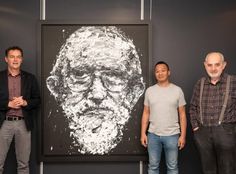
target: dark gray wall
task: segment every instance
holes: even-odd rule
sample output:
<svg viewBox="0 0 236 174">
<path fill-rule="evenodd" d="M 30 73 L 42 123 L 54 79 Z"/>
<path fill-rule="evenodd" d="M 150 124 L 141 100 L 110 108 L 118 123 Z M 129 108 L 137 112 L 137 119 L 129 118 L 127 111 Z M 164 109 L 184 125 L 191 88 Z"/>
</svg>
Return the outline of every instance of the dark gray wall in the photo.
<svg viewBox="0 0 236 174">
<path fill-rule="evenodd" d="M 204 74 L 203 61 L 206 54 L 211 51 L 221 51 L 225 56 L 228 63 L 227 67 L 227 71 L 236 75 L 236 49 L 234 48 L 236 44 L 236 36 L 233 31 L 236 31 L 236 2 L 233 0 L 200 0 L 196 1 L 182 0 L 152 0 L 152 40 L 153 46 L 152 50 L 153 64 L 157 61 L 162 60 L 167 61 L 170 65 L 172 73 L 172 81 L 183 88 L 188 104 L 191 96 L 193 85 L 200 76 Z M 39 1 L 25 0 L 20 1 L 16 0 L 0 1 L 0 55 L 2 59 L 0 66 L 1 70 L 5 68 L 5 64 L 3 60 L 5 48 L 12 45 L 20 45 L 25 51 L 25 58 L 23 68 L 35 74 L 37 74 L 37 55 L 37 23 L 39 19 Z M 140 0 L 82 0 L 51 0 L 46 2 L 46 19 L 51 20 L 66 20 L 72 21 L 77 20 L 83 22 L 89 21 L 90 22 L 98 21 L 102 22 L 117 21 L 117 22 L 136 21 L 140 19 Z M 100 162 L 98 163 L 44 163 L 44 173 L 49 174 L 56 173 L 60 174 L 71 173 L 69 174 L 78 173 L 88 174 L 97 173 L 107 174 L 114 173 L 135 174 L 139 173 L 139 162 L 129 162 L 105 163 Z M 180 152 L 180 174 L 201 174 L 199 158 L 194 145 L 190 126 L 188 126 L 187 144 L 184 150 Z M 39 174 L 39 164 L 36 159 L 37 150 L 36 146 L 37 144 L 36 137 L 37 133 L 35 129 L 33 133 L 33 142 L 31 162 L 31 174 Z M 15 156 L 12 146 L 5 165 L 5 174 L 11 174 L 16 173 Z M 149 22 L 149 8 L 150 2 L 145 0 L 145 20 Z M 144 173 L 147 173 L 147 163 L 144 166 Z"/>
</svg>

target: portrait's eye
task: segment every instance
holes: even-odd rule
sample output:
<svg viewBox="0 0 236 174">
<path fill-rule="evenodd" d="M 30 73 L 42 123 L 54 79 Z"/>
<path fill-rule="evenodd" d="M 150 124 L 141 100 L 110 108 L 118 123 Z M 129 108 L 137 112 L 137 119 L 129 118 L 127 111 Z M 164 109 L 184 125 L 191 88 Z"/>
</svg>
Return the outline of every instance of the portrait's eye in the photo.
<svg viewBox="0 0 236 174">
<path fill-rule="evenodd" d="M 89 86 L 91 83 L 91 74 L 89 73 L 86 72 L 88 71 L 83 71 L 73 70 L 70 74 L 70 76 L 66 79 L 68 87 L 73 91 L 82 91 L 87 90 Z"/>
<path fill-rule="evenodd" d="M 88 77 L 89 79 L 90 73 L 86 71 L 76 70 L 72 70 L 71 75 L 74 79 L 80 81 L 81 80 L 82 81 L 87 79 Z"/>
<path fill-rule="evenodd" d="M 120 92 L 126 87 L 128 82 L 127 78 L 126 78 L 121 75 L 115 74 L 111 75 L 113 74 L 106 74 L 102 76 L 103 81 L 104 85 L 109 91 L 116 92 Z"/>
</svg>

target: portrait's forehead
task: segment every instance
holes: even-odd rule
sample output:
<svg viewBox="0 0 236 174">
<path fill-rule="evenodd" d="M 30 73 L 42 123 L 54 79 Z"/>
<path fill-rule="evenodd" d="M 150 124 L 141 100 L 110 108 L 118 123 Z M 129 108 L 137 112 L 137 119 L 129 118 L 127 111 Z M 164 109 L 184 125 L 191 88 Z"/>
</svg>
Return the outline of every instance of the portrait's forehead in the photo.
<svg viewBox="0 0 236 174">
<path fill-rule="evenodd" d="M 74 32 L 66 41 L 64 53 L 67 54 L 68 59 L 74 59 L 74 57 L 81 58 L 85 57 L 89 57 L 94 59 L 98 59 L 109 58 L 114 60 L 112 61 L 119 61 L 114 59 L 127 59 L 129 54 L 132 52 L 135 52 L 136 49 L 133 43 L 129 38 L 124 35 L 122 35 L 116 27 L 82 27 L 82 28 Z"/>
<path fill-rule="evenodd" d="M 135 46 L 132 41 L 123 34 L 115 27 L 105 27 L 100 26 L 96 27 L 83 27 L 74 32 L 67 40 L 65 46 L 61 50 L 58 57 L 66 57 L 69 61 L 71 67 L 75 67 L 83 65 L 114 67 L 119 67 L 124 69 L 131 56 L 132 57 L 138 59 L 139 59 Z"/>
<path fill-rule="evenodd" d="M 89 26 L 87 27 L 82 27 L 70 35 L 66 42 L 61 48 L 59 53 L 57 59 L 53 72 L 55 72 L 59 66 L 65 71 L 64 68 L 68 68 L 67 64 L 71 68 L 78 69 L 84 67 L 88 68 L 90 67 L 98 69 L 100 68 L 113 69 L 124 71 L 127 71 L 132 74 L 132 70 L 136 70 L 141 73 L 141 65 L 137 51 L 135 46 L 132 40 L 127 37 L 124 33 L 114 26 L 97 26 L 93 27 Z"/>
<path fill-rule="evenodd" d="M 70 67 L 74 69 L 87 69 L 96 70 L 94 69 L 101 70 L 113 70 L 126 71 L 127 69 L 126 64 L 123 62 L 117 62 L 111 59 L 106 60 L 104 59 L 92 60 L 94 59 L 86 59 L 82 61 L 80 60 L 76 61 L 78 62 L 71 61 L 70 63 Z"/>
<path fill-rule="evenodd" d="M 80 52 L 80 50 L 75 51 L 73 55 L 70 56 L 73 56 L 69 58 L 71 66 L 77 66 L 81 64 L 97 65 L 108 66 L 120 66 L 125 64 L 123 63 L 129 61 L 129 59 L 128 54 L 123 54 L 122 50 L 115 50 L 111 48 L 106 48 L 106 47 L 98 49 L 99 48 L 93 47 L 89 47 L 91 48 L 87 48 L 82 52 Z"/>
</svg>

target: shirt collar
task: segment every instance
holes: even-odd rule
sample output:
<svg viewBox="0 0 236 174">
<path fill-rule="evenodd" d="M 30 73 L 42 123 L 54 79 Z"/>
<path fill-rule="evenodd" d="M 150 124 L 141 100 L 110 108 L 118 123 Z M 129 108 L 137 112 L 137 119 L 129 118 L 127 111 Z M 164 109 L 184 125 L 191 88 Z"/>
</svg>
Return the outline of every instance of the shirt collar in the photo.
<svg viewBox="0 0 236 174">
<path fill-rule="evenodd" d="M 17 77 L 17 76 L 21 76 L 21 71 L 19 72 L 20 73 L 15 76 L 12 76 L 11 72 L 7 71 L 8 76 Z"/>
</svg>

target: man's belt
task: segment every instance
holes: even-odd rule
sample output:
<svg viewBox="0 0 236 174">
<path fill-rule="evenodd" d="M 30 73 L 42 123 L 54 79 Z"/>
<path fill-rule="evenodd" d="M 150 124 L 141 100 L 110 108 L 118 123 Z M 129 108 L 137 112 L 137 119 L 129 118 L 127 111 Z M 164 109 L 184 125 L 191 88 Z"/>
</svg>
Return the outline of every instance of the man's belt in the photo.
<svg viewBox="0 0 236 174">
<path fill-rule="evenodd" d="M 10 121 L 16 121 L 24 119 L 24 117 L 14 116 L 6 116 L 5 120 Z"/>
</svg>

